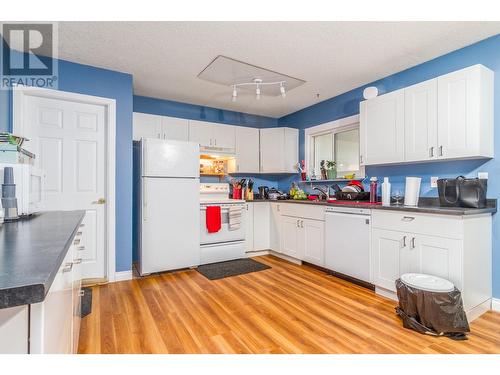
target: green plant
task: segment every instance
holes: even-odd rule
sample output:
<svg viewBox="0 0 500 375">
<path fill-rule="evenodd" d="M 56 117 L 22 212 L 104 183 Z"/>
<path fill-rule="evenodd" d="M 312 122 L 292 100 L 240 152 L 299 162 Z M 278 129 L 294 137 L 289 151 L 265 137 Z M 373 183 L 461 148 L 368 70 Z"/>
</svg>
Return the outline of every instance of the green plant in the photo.
<svg viewBox="0 0 500 375">
<path fill-rule="evenodd" d="M 334 161 L 328 160 L 330 161 L 326 161 L 326 169 L 328 170 L 332 170 L 336 168 L 336 162 Z"/>
</svg>

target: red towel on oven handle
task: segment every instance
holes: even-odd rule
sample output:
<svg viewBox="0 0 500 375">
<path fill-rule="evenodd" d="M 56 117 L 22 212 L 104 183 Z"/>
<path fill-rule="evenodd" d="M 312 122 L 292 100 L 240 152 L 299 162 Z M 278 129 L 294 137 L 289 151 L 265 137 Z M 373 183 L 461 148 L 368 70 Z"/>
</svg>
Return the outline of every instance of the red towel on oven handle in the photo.
<svg viewBox="0 0 500 375">
<path fill-rule="evenodd" d="M 221 207 L 219 206 L 207 206 L 206 209 L 206 226 L 208 233 L 214 233 L 218 232 L 221 228 Z"/>
</svg>

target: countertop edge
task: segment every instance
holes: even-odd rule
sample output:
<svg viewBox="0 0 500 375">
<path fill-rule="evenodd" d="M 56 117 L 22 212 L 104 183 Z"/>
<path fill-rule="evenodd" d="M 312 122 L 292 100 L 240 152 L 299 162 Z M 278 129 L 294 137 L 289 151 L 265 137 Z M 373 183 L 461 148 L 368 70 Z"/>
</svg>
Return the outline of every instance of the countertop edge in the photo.
<svg viewBox="0 0 500 375">
<path fill-rule="evenodd" d="M 471 208 L 456 208 L 436 206 L 419 206 L 415 207 L 403 206 L 397 206 L 393 205 L 389 206 L 384 206 L 378 205 L 374 206 L 350 204 L 339 204 L 323 202 L 324 201 L 317 202 L 306 200 L 295 200 L 291 199 L 285 200 L 256 199 L 254 200 L 247 200 L 246 203 L 261 203 L 265 202 L 284 203 L 299 204 L 317 206 L 334 207 L 361 208 L 373 210 L 403 211 L 417 213 L 423 213 L 453 216 L 470 216 L 486 214 L 493 214 L 498 211 L 495 203 L 495 207 L 477 208 L 479 209 Z"/>
<path fill-rule="evenodd" d="M 0 309 L 10 308 L 43 302 L 49 291 L 57 274 L 59 269 L 71 246 L 73 240 L 85 216 L 85 210 L 73 210 L 73 212 L 80 213 L 80 217 L 74 229 L 71 233 L 68 240 L 64 245 L 57 258 L 55 263 L 54 268 L 45 282 L 33 283 L 33 284 L 13 286 L 13 287 L 0 290 Z M 15 301 L 12 301 L 11 295 L 14 294 L 18 296 Z M 42 212 L 39 214 L 41 215 L 50 211 Z"/>
</svg>

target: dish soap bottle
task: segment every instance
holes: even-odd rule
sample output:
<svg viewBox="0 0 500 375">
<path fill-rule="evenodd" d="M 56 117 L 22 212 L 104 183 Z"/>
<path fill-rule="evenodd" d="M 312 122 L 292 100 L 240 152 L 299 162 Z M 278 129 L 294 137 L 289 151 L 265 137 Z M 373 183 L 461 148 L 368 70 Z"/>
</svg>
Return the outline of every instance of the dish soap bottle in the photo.
<svg viewBox="0 0 500 375">
<path fill-rule="evenodd" d="M 388 177 L 384 177 L 384 180 L 381 186 L 382 192 L 382 205 L 385 206 L 390 206 L 390 203 L 391 185 L 389 181 Z"/>
<path fill-rule="evenodd" d="M 377 201 L 377 188 L 378 184 L 377 181 L 377 177 L 371 177 L 370 180 L 370 191 L 369 202 L 372 203 L 376 203 Z"/>
</svg>

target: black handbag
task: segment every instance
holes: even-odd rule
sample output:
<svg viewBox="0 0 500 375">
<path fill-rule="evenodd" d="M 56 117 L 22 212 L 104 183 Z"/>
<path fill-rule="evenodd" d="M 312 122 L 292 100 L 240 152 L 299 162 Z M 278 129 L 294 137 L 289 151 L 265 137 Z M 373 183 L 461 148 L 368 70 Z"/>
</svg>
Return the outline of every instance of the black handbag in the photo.
<svg viewBox="0 0 500 375">
<path fill-rule="evenodd" d="M 473 178 L 469 179 L 462 176 L 460 176 L 454 179 L 437 179 L 440 204 L 442 206 L 449 207 L 486 208 L 487 179 Z"/>
</svg>

